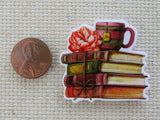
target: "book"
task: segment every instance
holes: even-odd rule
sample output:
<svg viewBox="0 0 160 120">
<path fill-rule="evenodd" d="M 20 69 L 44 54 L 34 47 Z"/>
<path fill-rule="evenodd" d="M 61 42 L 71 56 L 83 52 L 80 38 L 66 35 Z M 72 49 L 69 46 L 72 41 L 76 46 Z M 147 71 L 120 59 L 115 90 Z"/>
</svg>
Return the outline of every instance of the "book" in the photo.
<svg viewBox="0 0 160 120">
<path fill-rule="evenodd" d="M 67 69 L 67 74 L 69 75 L 80 74 L 84 73 L 84 67 L 86 70 L 86 73 L 97 73 L 101 72 L 104 73 L 102 72 L 106 73 L 104 72 L 114 73 L 131 74 L 142 74 L 142 68 L 143 64 L 139 64 L 123 63 L 119 63 L 100 61 L 90 61 L 92 62 L 87 62 L 86 65 L 86 69 L 84 65 L 84 63 L 78 63 L 72 64 L 68 64 Z"/>
<path fill-rule="evenodd" d="M 86 61 L 96 61 L 98 60 L 112 62 L 119 62 L 132 63 L 136 63 L 143 64 L 143 59 L 144 55 L 129 53 L 125 52 L 113 51 L 90 51 L 92 52 L 87 52 Z M 63 54 L 61 58 L 62 63 L 66 64 L 75 63 L 84 62 L 84 53 L 70 53 L 66 54 Z"/>
<path fill-rule="evenodd" d="M 117 85 L 119 86 L 113 85 L 106 85 L 104 86 L 97 86 L 92 89 L 87 90 L 88 94 L 87 93 L 86 98 L 95 98 L 112 99 L 147 99 L 145 98 L 144 98 L 143 93 L 144 89 L 148 86 L 121 86 Z M 84 98 L 85 94 L 84 95 L 84 90 L 82 90 L 78 96 L 79 90 L 83 89 L 81 88 L 83 87 L 77 87 L 75 88 L 71 87 L 67 87 L 65 93 L 66 91 L 66 97 L 70 97 L 74 98 L 75 97 Z"/>
<path fill-rule="evenodd" d="M 145 78 L 148 76 L 140 75 L 124 74 L 107 73 L 97 73 L 95 74 L 86 74 L 86 78 L 85 82 L 87 85 L 145 85 Z M 69 86 L 80 86 L 77 84 L 73 82 L 77 81 L 80 82 L 82 85 L 84 80 L 83 77 L 84 77 L 83 74 L 79 74 L 77 75 L 66 75 L 64 78 L 64 85 L 68 87 Z M 90 80 L 92 81 L 89 81 Z M 88 84 L 87 83 L 88 81 Z"/>
</svg>

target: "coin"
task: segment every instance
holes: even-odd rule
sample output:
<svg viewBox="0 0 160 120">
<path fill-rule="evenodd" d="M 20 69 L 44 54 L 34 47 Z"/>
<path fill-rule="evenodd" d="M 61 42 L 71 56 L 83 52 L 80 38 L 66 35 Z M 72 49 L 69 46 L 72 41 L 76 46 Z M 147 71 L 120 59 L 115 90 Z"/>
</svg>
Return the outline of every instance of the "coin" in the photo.
<svg viewBox="0 0 160 120">
<path fill-rule="evenodd" d="M 41 76 L 48 70 L 51 65 L 52 61 L 52 56 L 50 51 L 46 44 L 40 40 L 35 38 L 26 38 L 17 43 L 13 49 L 11 55 L 11 62 L 14 69 L 17 73 L 23 77 L 28 78 L 36 78 Z"/>
</svg>

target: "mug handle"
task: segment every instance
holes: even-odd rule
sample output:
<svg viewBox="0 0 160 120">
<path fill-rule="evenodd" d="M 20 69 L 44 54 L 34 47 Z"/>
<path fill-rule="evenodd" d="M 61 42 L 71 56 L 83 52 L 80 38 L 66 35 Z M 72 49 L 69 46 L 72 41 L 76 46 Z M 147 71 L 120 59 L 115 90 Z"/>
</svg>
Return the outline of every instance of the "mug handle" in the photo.
<svg viewBox="0 0 160 120">
<path fill-rule="evenodd" d="M 124 48 L 128 48 L 133 44 L 134 40 L 135 34 L 134 30 L 128 27 L 127 27 L 125 31 L 126 33 L 126 31 L 130 31 L 131 35 L 130 38 L 130 42 L 129 40 L 128 44 L 124 45 L 123 43 L 122 47 Z"/>
</svg>

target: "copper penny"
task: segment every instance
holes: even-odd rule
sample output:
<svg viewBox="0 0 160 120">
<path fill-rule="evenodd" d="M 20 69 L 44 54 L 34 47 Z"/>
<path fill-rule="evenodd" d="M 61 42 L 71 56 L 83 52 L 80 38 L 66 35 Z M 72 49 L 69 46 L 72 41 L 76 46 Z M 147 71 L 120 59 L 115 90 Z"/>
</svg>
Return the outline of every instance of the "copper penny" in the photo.
<svg viewBox="0 0 160 120">
<path fill-rule="evenodd" d="M 40 40 L 35 38 L 27 38 L 22 40 L 16 44 L 12 51 L 11 57 L 11 61 L 14 69 L 18 74 L 26 78 L 35 78 L 39 77 L 45 73 L 49 68 L 52 62 L 52 56 L 50 51 L 46 44 Z"/>
</svg>

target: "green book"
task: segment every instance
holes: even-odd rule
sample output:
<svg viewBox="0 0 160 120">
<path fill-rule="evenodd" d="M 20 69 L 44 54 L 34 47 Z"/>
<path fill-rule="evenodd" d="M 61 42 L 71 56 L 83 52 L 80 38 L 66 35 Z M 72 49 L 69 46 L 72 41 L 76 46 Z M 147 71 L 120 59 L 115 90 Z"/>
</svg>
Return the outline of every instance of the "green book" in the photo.
<svg viewBox="0 0 160 120">
<path fill-rule="evenodd" d="M 86 62 L 86 73 L 96 73 L 103 72 L 101 73 L 105 72 L 116 73 L 133 74 L 138 74 L 136 75 L 142 74 L 142 68 L 143 64 L 136 64 L 126 63 L 108 62 L 96 61 L 92 61 L 90 62 Z M 67 69 L 67 73 L 68 75 L 83 74 L 84 72 L 84 63 L 78 63 L 74 64 L 68 64 Z"/>
</svg>

